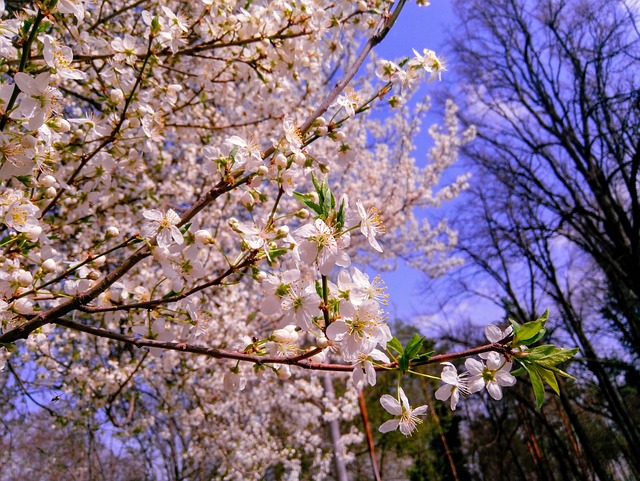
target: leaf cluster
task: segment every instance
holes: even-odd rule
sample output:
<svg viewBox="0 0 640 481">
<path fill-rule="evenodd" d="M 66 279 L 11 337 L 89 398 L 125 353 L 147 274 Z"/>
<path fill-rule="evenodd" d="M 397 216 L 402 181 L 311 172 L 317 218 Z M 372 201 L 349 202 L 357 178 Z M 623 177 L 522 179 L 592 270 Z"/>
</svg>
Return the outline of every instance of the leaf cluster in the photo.
<svg viewBox="0 0 640 481">
<path fill-rule="evenodd" d="M 573 379 L 573 377 L 556 366 L 569 360 L 578 352 L 578 348 L 569 349 L 559 348 L 551 344 L 540 345 L 528 350 L 527 347 L 540 340 L 546 333 L 545 323 L 548 319 L 548 310 L 535 320 L 521 325 L 514 320 L 509 319 L 513 329 L 513 339 L 508 346 L 512 348 L 520 348 L 520 352 L 515 354 L 515 360 L 519 366 L 512 374 L 516 376 L 528 372 L 531 381 L 538 410 L 543 405 L 545 391 L 544 384 L 549 385 L 553 391 L 559 394 L 559 388 L 556 375 Z"/>
</svg>

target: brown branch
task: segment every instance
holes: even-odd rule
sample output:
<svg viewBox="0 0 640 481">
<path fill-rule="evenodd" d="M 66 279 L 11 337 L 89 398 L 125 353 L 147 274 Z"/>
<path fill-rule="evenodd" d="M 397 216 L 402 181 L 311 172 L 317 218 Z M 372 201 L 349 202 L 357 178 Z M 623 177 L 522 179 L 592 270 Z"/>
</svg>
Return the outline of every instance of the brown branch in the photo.
<svg viewBox="0 0 640 481">
<path fill-rule="evenodd" d="M 274 356 L 262 356 L 239 351 L 196 345 L 173 341 L 162 341 L 136 337 L 114 332 L 104 328 L 91 326 L 65 319 L 57 319 L 52 322 L 58 325 L 97 336 L 130 344 L 140 348 L 147 347 L 197 354 L 218 359 L 227 359 L 252 363 L 257 365 L 276 364 L 284 364 L 310 370 L 345 372 L 353 372 L 354 365 L 311 362 L 306 360 L 323 350 L 319 348 L 314 348 L 303 354 L 290 357 Z M 433 356 L 421 364 L 434 364 L 493 350 L 504 353 L 505 347 L 498 344 L 488 344 L 471 349 L 454 353 Z M 386 364 L 374 366 L 379 371 L 397 368 L 397 363 L 393 362 Z"/>
<path fill-rule="evenodd" d="M 213 286 L 221 285 L 224 279 L 230 275 L 254 263 L 256 258 L 255 256 L 256 252 L 252 252 L 243 262 L 235 266 L 230 267 L 214 279 L 210 281 L 195 287 L 179 294 L 158 299 L 115 306 L 105 307 L 100 307 L 80 306 L 78 309 L 84 312 L 94 313 L 103 312 L 111 312 L 123 310 L 142 309 L 151 309 L 161 304 L 166 304 L 179 301 L 193 294 Z"/>
<path fill-rule="evenodd" d="M 358 389 L 358 401 L 366 436 L 367 444 L 373 471 L 373 474 L 376 481 L 381 481 L 381 477 L 375 449 L 375 445 L 369 420 L 365 397 L 362 389 Z"/>
</svg>

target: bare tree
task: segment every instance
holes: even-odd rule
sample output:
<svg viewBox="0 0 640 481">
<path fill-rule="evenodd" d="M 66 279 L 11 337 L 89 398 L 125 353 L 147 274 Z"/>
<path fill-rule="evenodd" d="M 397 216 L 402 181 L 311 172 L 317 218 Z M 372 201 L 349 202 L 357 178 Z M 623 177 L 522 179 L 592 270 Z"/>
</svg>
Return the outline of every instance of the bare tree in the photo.
<svg viewBox="0 0 640 481">
<path fill-rule="evenodd" d="M 630 399 L 621 394 L 622 376 L 614 376 L 610 367 L 612 359 L 627 372 L 636 373 L 640 350 L 640 201 L 638 196 L 640 160 L 640 33 L 637 26 L 640 11 L 621 1 L 592 2 L 585 0 L 476 0 L 456 2 L 466 33 L 452 40 L 466 104 L 460 110 L 464 122 L 477 125 L 478 137 L 464 152 L 477 175 L 473 199 L 463 218 L 462 248 L 478 270 L 490 276 L 500 290 L 499 301 L 511 317 L 527 320 L 551 305 L 560 319 L 554 336 L 568 335 L 581 347 L 584 364 L 600 388 L 600 399 L 606 404 L 605 424 L 613 430 L 626 464 L 635 476 L 640 476 L 640 465 L 636 453 L 640 438 Z M 592 468 L 600 479 L 607 479 L 613 469 L 591 460 Z M 584 448 L 590 439 L 579 439 Z"/>
</svg>

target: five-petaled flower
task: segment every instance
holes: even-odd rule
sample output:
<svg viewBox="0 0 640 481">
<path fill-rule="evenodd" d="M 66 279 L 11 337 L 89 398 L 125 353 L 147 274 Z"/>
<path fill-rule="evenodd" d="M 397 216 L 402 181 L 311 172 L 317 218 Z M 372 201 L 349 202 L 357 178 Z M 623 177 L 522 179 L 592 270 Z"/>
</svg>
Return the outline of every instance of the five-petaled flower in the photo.
<svg viewBox="0 0 640 481">
<path fill-rule="evenodd" d="M 398 388 L 399 400 L 387 394 L 383 395 L 380 400 L 381 404 L 387 412 L 397 417 L 382 424 L 379 428 L 379 432 L 386 433 L 392 431 L 398 428 L 403 435 L 408 436 L 416 429 L 416 425 L 422 423 L 422 419 L 418 417 L 424 415 L 428 409 L 428 405 L 423 405 L 416 408 L 412 409 L 402 388 Z"/>
<path fill-rule="evenodd" d="M 150 239 L 156 236 L 158 246 L 166 248 L 172 244 L 172 240 L 178 244 L 183 244 L 184 241 L 183 236 L 177 226 L 180 222 L 180 218 L 176 212 L 170 209 L 164 215 L 160 210 L 151 209 L 143 212 L 143 217 L 148 220 L 143 226 L 142 231 L 143 237 Z"/>
<path fill-rule="evenodd" d="M 487 390 L 491 397 L 497 400 L 502 399 L 502 387 L 513 386 L 516 382 L 516 378 L 509 372 L 512 366 L 512 362 L 508 362 L 498 353 L 493 351 L 488 353 L 486 361 L 486 365 L 480 361 L 470 358 L 465 361 L 465 365 L 471 377 L 468 379 L 469 392 L 474 393 L 480 391 L 486 386 Z"/>
<path fill-rule="evenodd" d="M 452 410 L 455 410 L 460 397 L 460 393 L 466 396 L 469 392 L 467 379 L 468 373 L 466 372 L 458 375 L 456 367 L 447 361 L 441 364 L 444 366 L 441 376 L 441 380 L 445 383 L 435 392 L 435 398 L 444 402 L 450 399 L 450 406 Z"/>
</svg>

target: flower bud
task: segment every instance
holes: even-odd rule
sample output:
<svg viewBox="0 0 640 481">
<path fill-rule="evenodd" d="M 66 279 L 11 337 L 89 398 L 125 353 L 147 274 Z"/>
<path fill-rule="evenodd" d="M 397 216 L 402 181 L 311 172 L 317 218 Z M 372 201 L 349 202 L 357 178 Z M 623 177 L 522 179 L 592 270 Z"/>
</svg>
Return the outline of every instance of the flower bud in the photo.
<svg viewBox="0 0 640 481">
<path fill-rule="evenodd" d="M 343 131 L 339 131 L 334 134 L 334 136 L 336 141 L 342 142 L 346 139 L 346 135 Z"/>
<path fill-rule="evenodd" d="M 263 165 L 262 165 L 258 167 L 257 171 L 257 175 L 261 176 L 265 176 L 268 174 L 269 170 L 267 166 Z"/>
<path fill-rule="evenodd" d="M 318 127 L 323 127 L 327 125 L 327 122 L 325 118 L 321 116 L 315 120 L 315 125 Z"/>
<path fill-rule="evenodd" d="M 254 204 L 255 200 L 253 196 L 250 191 L 245 191 L 240 200 L 240 203 L 245 206 L 248 207 L 252 206 Z"/>
<path fill-rule="evenodd" d="M 71 127 L 70 123 L 65 119 L 60 117 L 58 117 L 53 121 L 52 126 L 54 130 L 60 133 L 65 133 L 69 131 L 70 131 Z"/>
<path fill-rule="evenodd" d="M 124 101 L 124 95 L 121 89 L 117 88 L 112 88 L 114 89 L 109 90 L 109 94 L 110 100 L 116 104 L 118 104 Z"/>
<path fill-rule="evenodd" d="M 318 348 L 324 349 L 329 346 L 329 341 L 325 336 L 321 336 L 316 339 L 316 344 Z"/>
<path fill-rule="evenodd" d="M 315 133 L 316 135 L 321 136 L 325 136 L 328 132 L 328 127 L 324 126 L 316 128 Z"/>
<path fill-rule="evenodd" d="M 211 233 L 208 230 L 202 229 L 200 230 L 199 230 L 194 233 L 194 237 L 197 242 L 206 245 L 211 244 L 215 241 L 214 240 Z"/>
<path fill-rule="evenodd" d="M 17 281 L 21 287 L 26 287 L 31 285 L 33 281 L 33 277 L 29 271 L 21 270 L 20 270 L 17 275 Z"/>
<path fill-rule="evenodd" d="M 104 255 L 102 255 L 92 260 L 92 264 L 97 267 L 100 267 L 104 265 L 106 261 L 106 259 Z"/>
<path fill-rule="evenodd" d="M 153 256 L 155 260 L 161 262 L 166 260 L 169 256 L 169 252 L 167 248 L 165 247 L 155 247 L 153 250 Z"/>
<path fill-rule="evenodd" d="M 15 301 L 12 305 L 14 311 L 20 314 L 29 314 L 33 312 L 33 303 L 29 299 L 25 298 L 20 298 Z"/>
<path fill-rule="evenodd" d="M 273 332 L 273 340 L 278 343 L 287 343 L 291 342 L 291 335 L 290 331 L 284 328 L 280 329 L 278 329 Z"/>
<path fill-rule="evenodd" d="M 294 154 L 293 159 L 296 164 L 303 167 L 306 162 L 306 155 L 301 152 L 299 152 Z"/>
<path fill-rule="evenodd" d="M 287 165 L 287 159 L 282 153 L 278 153 L 273 159 L 276 166 L 281 168 L 285 168 Z"/>
<path fill-rule="evenodd" d="M 52 198 L 56 196 L 57 192 L 56 188 L 52 186 L 50 186 L 45 190 L 44 195 L 47 198 Z"/>
<path fill-rule="evenodd" d="M 326 360 L 326 355 L 324 351 L 319 353 L 318 353 L 311 357 L 310 360 L 313 362 L 320 363 L 324 363 Z"/>
<path fill-rule="evenodd" d="M 39 179 L 39 185 L 44 188 L 48 188 L 52 186 L 57 182 L 55 178 L 51 175 L 46 175 Z"/>
<path fill-rule="evenodd" d="M 29 230 L 25 232 L 26 237 L 30 240 L 32 241 L 36 241 L 39 239 L 41 232 L 42 234 L 42 228 L 38 225 L 34 225 L 36 226 L 32 226 Z"/>
<path fill-rule="evenodd" d="M 47 272 L 54 272 L 57 266 L 57 264 L 55 260 L 50 258 L 44 261 L 41 266 L 44 271 Z"/>
<path fill-rule="evenodd" d="M 290 230 L 288 226 L 281 226 L 277 229 L 276 233 L 278 237 L 284 237 L 288 235 L 290 231 Z"/>
<path fill-rule="evenodd" d="M 114 237 L 118 236 L 120 232 L 118 227 L 114 226 L 109 226 L 106 231 L 106 236 L 109 237 Z"/>
<path fill-rule="evenodd" d="M 285 365 L 281 366 L 277 371 L 276 370 L 278 378 L 282 380 L 286 380 L 290 378 L 291 377 L 291 373 L 289 367 L 290 366 Z"/>
</svg>

